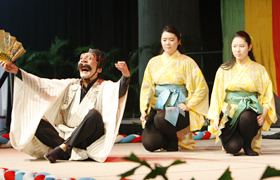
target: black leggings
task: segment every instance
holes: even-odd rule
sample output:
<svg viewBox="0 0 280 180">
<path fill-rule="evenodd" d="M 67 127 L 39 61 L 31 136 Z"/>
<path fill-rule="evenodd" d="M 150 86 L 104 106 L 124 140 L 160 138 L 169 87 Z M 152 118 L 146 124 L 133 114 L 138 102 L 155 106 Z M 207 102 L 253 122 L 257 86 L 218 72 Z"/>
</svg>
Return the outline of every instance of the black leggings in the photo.
<svg viewBox="0 0 280 180">
<path fill-rule="evenodd" d="M 163 148 L 171 151 L 174 150 L 178 150 L 178 141 L 177 134 L 176 132 L 183 129 L 188 126 L 189 126 L 189 114 L 186 110 L 185 113 L 185 117 L 180 114 L 179 115 L 176 126 L 174 126 L 169 122 L 164 119 L 165 115 L 165 110 L 162 110 L 157 113 L 156 111 L 152 109 L 148 117 L 147 123 L 149 123 L 145 128 L 143 131 L 142 136 L 142 143 L 146 150 L 153 152 L 154 151 L 158 149 Z"/>
<path fill-rule="evenodd" d="M 226 124 L 225 128 L 223 129 L 222 130 L 221 140 L 224 148 L 228 153 L 236 154 L 237 153 L 243 148 L 246 154 L 247 149 L 251 149 L 251 143 L 253 139 L 256 135 L 261 126 L 258 125 L 257 118 L 257 113 L 251 110 L 246 110 L 241 113 L 237 120 L 236 124 L 234 125 L 235 127 L 230 128 L 230 123 L 231 119 L 229 117 L 229 121 Z"/>
<path fill-rule="evenodd" d="M 67 143 L 71 147 L 75 147 L 79 148 L 84 149 L 103 135 L 104 135 L 104 125 L 101 114 L 97 111 L 97 110 L 94 109 L 90 110 L 81 123 L 73 132 L 70 137 L 66 140 L 60 137 L 58 133 L 54 127 L 47 121 L 43 120 L 41 120 L 37 129 L 35 135 L 42 143 L 52 148 L 54 148 L 62 144 L 63 143 Z"/>
</svg>

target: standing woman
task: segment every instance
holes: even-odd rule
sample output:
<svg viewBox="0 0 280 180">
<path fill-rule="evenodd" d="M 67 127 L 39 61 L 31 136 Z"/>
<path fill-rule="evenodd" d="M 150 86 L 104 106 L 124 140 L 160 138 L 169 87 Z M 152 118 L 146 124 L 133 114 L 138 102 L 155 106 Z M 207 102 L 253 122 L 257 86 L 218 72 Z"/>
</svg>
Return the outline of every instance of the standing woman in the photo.
<svg viewBox="0 0 280 180">
<path fill-rule="evenodd" d="M 145 70 L 140 95 L 140 107 L 141 115 L 140 120 L 145 123 L 145 127 L 143 131 L 142 142 L 145 149 L 151 152 L 160 149 L 164 149 L 168 151 L 178 151 L 178 146 L 183 149 L 193 149 L 195 144 L 191 131 L 199 130 L 204 125 L 204 118 L 207 114 L 209 98 L 208 97 L 208 87 L 200 69 L 193 59 L 181 53 L 181 34 L 174 26 L 168 25 L 163 30 L 161 37 L 161 42 L 163 50 L 161 54 L 150 59 Z"/>
<path fill-rule="evenodd" d="M 237 31 L 232 38 L 232 58 L 227 62 L 221 65 L 216 74 L 215 80 L 211 97 L 211 102 L 208 114 L 208 118 L 212 120 L 209 129 L 211 133 L 216 134 L 216 143 L 219 137 L 220 138 L 224 149 L 227 153 L 236 154 L 243 148 L 246 155 L 253 156 L 257 156 L 260 151 L 261 135 L 260 127 L 263 130 L 268 130 L 271 124 L 276 122 L 275 106 L 272 87 L 272 83 L 265 68 L 256 62 L 253 54 L 251 40 L 250 36 L 245 31 Z"/>
</svg>

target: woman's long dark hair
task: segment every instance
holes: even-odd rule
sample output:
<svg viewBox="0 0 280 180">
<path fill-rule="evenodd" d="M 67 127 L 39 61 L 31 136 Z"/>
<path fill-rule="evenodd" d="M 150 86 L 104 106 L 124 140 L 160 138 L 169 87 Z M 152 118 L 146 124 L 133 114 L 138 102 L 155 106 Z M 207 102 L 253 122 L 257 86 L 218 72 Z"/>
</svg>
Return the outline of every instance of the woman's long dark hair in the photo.
<svg viewBox="0 0 280 180">
<path fill-rule="evenodd" d="M 243 38 L 247 43 L 249 47 L 251 44 L 251 37 L 244 31 L 239 31 L 235 33 L 234 34 L 232 38 L 232 42 L 235 37 L 239 37 Z M 236 61 L 236 59 L 233 54 L 232 52 L 232 56 L 230 60 L 222 64 L 221 67 L 222 69 L 227 70 L 231 69 L 234 65 Z M 251 60 L 256 61 L 254 56 L 253 53 L 253 48 L 250 48 L 252 49 L 248 52 L 248 56 L 249 56 Z"/>
<path fill-rule="evenodd" d="M 175 34 L 178 40 L 179 43 L 182 39 L 182 36 L 179 30 L 175 27 L 171 25 L 167 25 L 166 28 L 165 26 L 162 32 L 163 34 L 163 32 L 167 32 Z M 183 46 L 180 44 L 182 43 L 180 43 L 177 48 L 177 49 L 181 54 L 185 53 L 183 51 Z M 162 47 L 161 48 L 160 54 L 162 54 L 164 51 Z"/>
</svg>

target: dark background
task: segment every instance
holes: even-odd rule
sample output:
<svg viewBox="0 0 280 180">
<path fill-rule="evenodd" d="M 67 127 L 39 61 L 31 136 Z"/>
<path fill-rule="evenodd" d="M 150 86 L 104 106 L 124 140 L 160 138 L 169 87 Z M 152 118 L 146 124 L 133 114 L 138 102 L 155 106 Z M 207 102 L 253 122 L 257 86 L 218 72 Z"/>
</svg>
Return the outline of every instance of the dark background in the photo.
<svg viewBox="0 0 280 180">
<path fill-rule="evenodd" d="M 102 1 L 90 0 L 0 0 L 0 28 L 16 37 L 18 41 L 22 42 L 27 52 L 24 58 L 27 58 L 28 52 L 37 52 L 48 51 L 54 42 L 56 37 L 62 40 L 68 40 L 69 42 L 63 49 L 63 56 L 60 61 L 71 62 L 75 65 L 78 61 L 79 56 L 75 52 L 77 47 L 92 47 L 100 49 L 106 53 L 109 57 L 107 63 L 108 68 L 107 73 L 104 78 L 114 80 L 120 78 L 120 74 L 112 69 L 112 64 L 118 60 L 127 60 L 131 67 L 137 70 L 131 78 L 131 84 L 124 118 L 137 118 L 140 116 L 139 107 L 139 92 L 140 88 L 137 71 L 138 60 L 131 60 L 131 54 L 139 49 L 138 44 L 138 30 L 143 27 L 138 27 L 138 0 L 106 0 Z M 199 20 L 193 24 L 188 24 L 189 28 L 200 26 L 201 39 L 197 40 L 196 44 L 199 44 L 200 49 L 192 49 L 192 44 L 183 44 L 186 48 L 186 54 L 192 57 L 199 65 L 211 90 L 215 74 L 217 69 L 222 62 L 222 36 L 220 12 L 220 0 L 211 1 L 205 0 L 199 0 Z M 52 78 L 78 77 L 78 73 L 73 73 L 73 67 L 68 66 L 56 65 L 62 73 L 54 75 L 53 71 L 50 71 L 53 65 L 46 65 L 47 62 L 51 63 L 52 59 L 44 59 L 45 64 L 39 66 L 32 62 L 18 59 L 21 68 L 28 67 L 26 70 L 37 75 Z M 191 33 L 185 36 L 192 37 Z M 47 56 L 52 58 L 55 56 Z"/>
<path fill-rule="evenodd" d="M 39 51 L 48 49 L 56 36 L 61 39 L 66 39 L 70 40 L 70 47 L 74 49 L 79 46 L 86 46 L 91 44 L 104 51 L 108 51 L 114 47 L 122 48 L 122 55 L 125 56 L 129 52 L 137 48 L 138 42 L 138 28 L 137 23 L 138 17 L 137 12 L 137 0 L 125 0 L 121 1 L 109 0 L 104 1 L 86 0 L 27 0 L 23 1 L 17 0 L 1 0 L 0 13 L 0 29 L 3 29 L 8 32 L 17 37 L 18 40 L 24 44 L 24 47 Z"/>
</svg>

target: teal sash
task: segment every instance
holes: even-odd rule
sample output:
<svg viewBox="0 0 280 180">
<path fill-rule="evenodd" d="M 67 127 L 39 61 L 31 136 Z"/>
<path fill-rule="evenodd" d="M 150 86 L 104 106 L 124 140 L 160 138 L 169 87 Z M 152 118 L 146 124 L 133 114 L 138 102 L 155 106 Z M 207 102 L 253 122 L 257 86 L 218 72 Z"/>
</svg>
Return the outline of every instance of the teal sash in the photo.
<svg viewBox="0 0 280 180">
<path fill-rule="evenodd" d="M 225 101 L 226 102 L 229 104 L 236 104 L 237 106 L 236 110 L 230 123 L 231 127 L 235 124 L 236 121 L 239 116 L 244 110 L 251 109 L 257 113 L 257 114 L 261 114 L 262 112 L 262 107 L 258 101 L 257 98 L 257 92 L 238 91 L 227 91 L 227 95 Z"/>
<path fill-rule="evenodd" d="M 179 113 L 185 116 L 185 112 L 181 110 L 178 106 L 178 103 L 186 103 L 186 98 L 188 94 L 188 93 L 184 85 L 156 85 L 155 91 L 156 90 L 155 96 L 158 97 L 155 107 L 155 109 L 160 110 L 164 109 L 164 107 L 166 111 L 165 115 L 165 119 L 171 123 L 172 125 L 176 126 L 177 120 Z"/>
</svg>

